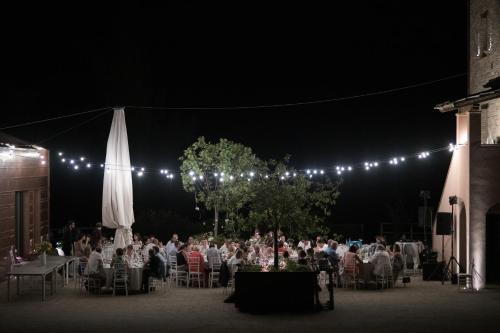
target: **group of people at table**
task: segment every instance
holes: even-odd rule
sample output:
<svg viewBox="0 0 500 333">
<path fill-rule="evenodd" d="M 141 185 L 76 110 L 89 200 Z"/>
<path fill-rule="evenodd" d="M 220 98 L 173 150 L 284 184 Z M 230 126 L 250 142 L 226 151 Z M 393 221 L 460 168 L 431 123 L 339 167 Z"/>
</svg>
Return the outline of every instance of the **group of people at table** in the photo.
<svg viewBox="0 0 500 333">
<path fill-rule="evenodd" d="M 123 264 L 127 269 L 142 268 L 142 292 L 148 292 L 150 277 L 165 279 L 169 276 L 174 259 L 178 270 L 196 270 L 203 275 L 205 281 L 214 263 L 225 263 L 230 274 L 243 265 L 252 264 L 260 264 L 264 262 L 274 262 L 274 242 L 272 232 L 262 237 L 257 230 L 249 241 L 234 241 L 226 240 L 223 245 L 218 248 L 216 244 L 206 239 L 196 239 L 189 237 L 186 242 L 181 242 L 177 234 L 173 234 L 170 240 L 165 245 L 153 236 L 143 240 L 139 234 L 134 234 L 132 243 L 123 249 L 118 248 L 112 256 L 110 267 L 113 268 L 115 263 Z M 280 235 L 278 241 L 278 253 L 281 258 L 295 261 L 299 264 L 306 265 L 312 270 L 317 270 L 317 264 L 319 260 L 324 259 L 329 263 L 338 276 L 345 274 L 354 274 L 359 275 L 366 266 L 357 254 L 359 250 L 356 245 L 352 245 L 346 252 L 338 251 L 339 244 L 335 241 L 330 239 L 325 242 L 319 235 L 315 242 L 303 239 L 295 246 L 288 241 L 284 235 Z M 97 230 L 98 238 L 81 234 L 74 243 L 73 254 L 80 258 L 80 262 L 85 263 L 85 274 L 106 281 L 106 275 L 104 271 L 105 259 L 103 252 L 103 246 L 106 241 Z M 378 237 L 376 249 L 369 259 L 371 272 L 367 272 L 372 276 L 383 275 L 388 266 L 392 268 L 394 283 L 403 267 L 403 259 L 399 247 L 395 244 L 391 252 L 382 238 Z M 193 266 L 187 265 L 195 257 L 201 265 Z M 100 231 L 100 224 L 96 227 Z"/>
</svg>

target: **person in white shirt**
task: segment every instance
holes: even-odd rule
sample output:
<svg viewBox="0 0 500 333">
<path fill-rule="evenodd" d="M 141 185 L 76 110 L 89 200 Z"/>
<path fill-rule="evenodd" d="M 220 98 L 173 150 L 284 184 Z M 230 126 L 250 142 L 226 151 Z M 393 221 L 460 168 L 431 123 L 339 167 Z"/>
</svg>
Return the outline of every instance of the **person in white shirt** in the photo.
<svg viewBox="0 0 500 333">
<path fill-rule="evenodd" d="M 373 256 L 371 257 L 370 262 L 374 265 L 373 274 L 376 275 L 380 276 L 384 274 L 384 267 L 387 266 L 392 270 L 391 265 L 391 260 L 389 254 L 386 249 L 383 245 L 378 245 L 375 252 Z"/>
<path fill-rule="evenodd" d="M 171 238 L 167 243 L 165 247 L 165 251 L 167 254 L 169 253 L 176 247 L 175 242 L 178 241 L 178 236 L 177 234 L 173 234 Z"/>
<path fill-rule="evenodd" d="M 215 244 L 211 243 L 210 243 L 209 247 L 206 251 L 206 253 L 208 268 L 210 268 L 213 262 L 214 263 L 221 263 L 221 258 L 218 250 L 216 249 Z"/>
<path fill-rule="evenodd" d="M 103 266 L 103 262 L 102 251 L 101 247 L 97 246 L 94 251 L 90 254 L 85 273 L 88 273 L 90 277 L 97 278 L 101 280 L 101 282 L 102 282 L 106 281 L 106 277 Z"/>
<path fill-rule="evenodd" d="M 238 265 L 242 263 L 242 256 L 243 252 L 240 250 L 238 250 L 235 255 L 230 258 L 227 263 L 227 265 L 230 271 L 234 273 L 237 268 L 237 264 Z"/>
<path fill-rule="evenodd" d="M 311 244 L 309 240 L 303 240 L 299 242 L 298 247 L 300 247 L 305 251 L 307 251 L 310 247 L 311 249 Z"/>
</svg>

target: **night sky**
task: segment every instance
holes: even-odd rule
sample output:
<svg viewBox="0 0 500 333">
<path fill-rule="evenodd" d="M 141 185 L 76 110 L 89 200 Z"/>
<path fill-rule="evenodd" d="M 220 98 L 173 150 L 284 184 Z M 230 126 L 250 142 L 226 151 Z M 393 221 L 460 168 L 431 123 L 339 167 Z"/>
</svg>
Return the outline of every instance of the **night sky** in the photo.
<svg viewBox="0 0 500 333">
<path fill-rule="evenodd" d="M 250 146 L 261 158 L 280 158 L 289 153 L 296 168 L 328 168 L 336 164 L 388 158 L 444 146 L 454 140 L 455 118 L 454 114 L 441 114 L 433 108 L 436 104 L 465 96 L 467 84 L 467 1 L 372 1 L 368 3 L 336 4 L 332 7 L 283 5 L 279 6 L 227 3 L 196 5 L 182 3 L 159 8 L 69 9 L 28 13 L 23 9 L 14 9 L 2 20 L 3 40 L 3 90 L 1 127 L 54 116 L 118 105 L 173 107 L 243 106 L 291 103 L 349 96 L 390 89 L 459 74 L 464 76 L 422 87 L 340 102 L 273 108 L 241 110 L 150 110 L 142 108 L 127 108 L 126 113 L 132 164 L 177 170 L 183 150 L 202 135 L 213 141 L 224 137 Z M 333 217 L 333 223 L 365 223 L 374 233 L 379 222 L 390 222 L 395 218 L 388 207 L 398 207 L 410 221 L 416 221 L 420 189 L 431 190 L 431 205 L 437 206 L 451 154 L 442 152 L 425 161 L 413 161 L 400 168 L 384 168 L 368 173 L 361 170 L 345 178 L 341 188 L 342 193 Z M 59 226 L 74 217 L 80 225 L 90 225 L 100 220 L 102 171 L 76 172 L 64 168 L 53 158 L 51 172 L 52 226 Z M 71 131 L 43 141 L 96 115 L 92 114 L 4 131 L 34 143 L 40 142 L 53 152 L 82 154 L 95 161 L 104 161 L 107 137 L 112 116 L 110 112 Z M 197 220 L 192 194 L 184 193 L 179 179 L 170 184 L 151 174 L 134 181 L 135 210 L 166 209 Z"/>
</svg>

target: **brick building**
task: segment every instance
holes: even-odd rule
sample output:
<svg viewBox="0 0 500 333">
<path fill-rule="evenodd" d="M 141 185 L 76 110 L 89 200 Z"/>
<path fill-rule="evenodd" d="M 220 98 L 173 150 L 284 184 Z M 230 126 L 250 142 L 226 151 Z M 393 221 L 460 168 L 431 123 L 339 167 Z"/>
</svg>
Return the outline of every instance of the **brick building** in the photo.
<svg viewBox="0 0 500 333">
<path fill-rule="evenodd" d="M 4 279 L 6 270 L 10 267 L 10 260 L 9 251 L 11 246 L 15 246 L 19 254 L 23 256 L 29 255 L 37 244 L 48 239 L 49 229 L 49 202 L 50 198 L 49 185 L 49 151 L 40 147 L 33 146 L 26 142 L 1 132 L 0 133 L 0 279 Z"/>
<path fill-rule="evenodd" d="M 451 160 L 447 177 L 437 212 L 453 212 L 454 232 L 449 236 L 444 236 L 444 260 L 448 260 L 451 254 L 452 236 L 454 245 L 453 253 L 465 271 L 472 274 L 474 287 L 478 289 L 484 288 L 487 283 L 500 283 L 500 272 L 497 258 L 500 256 L 500 0 L 471 0 L 469 6 L 469 96 L 453 102 L 446 102 L 435 107 L 442 112 L 456 112 L 456 147 Z M 437 235 L 434 227 L 433 244 L 434 249 L 439 252 L 441 259 L 442 237 Z M 457 204 L 451 205 L 449 199 L 453 196 L 457 196 Z"/>
</svg>

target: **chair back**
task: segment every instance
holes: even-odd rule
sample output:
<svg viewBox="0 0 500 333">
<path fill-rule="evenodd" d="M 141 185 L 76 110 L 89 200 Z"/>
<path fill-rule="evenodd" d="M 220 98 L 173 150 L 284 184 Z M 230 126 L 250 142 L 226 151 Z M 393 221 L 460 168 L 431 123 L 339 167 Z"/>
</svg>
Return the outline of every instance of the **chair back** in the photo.
<svg viewBox="0 0 500 333">
<path fill-rule="evenodd" d="M 126 267 L 125 263 L 115 263 L 113 269 L 114 267 L 114 279 L 117 280 L 123 280 L 127 279 L 127 274 Z"/>
<path fill-rule="evenodd" d="M 221 268 L 221 263 L 220 261 L 218 262 L 211 262 L 210 267 L 211 272 L 219 272 Z"/>
<path fill-rule="evenodd" d="M 384 277 L 392 277 L 393 273 L 391 265 L 386 265 L 388 264 L 384 265 Z"/>
<path fill-rule="evenodd" d="M 172 271 L 177 271 L 177 257 L 175 256 L 170 256 L 169 254 L 169 260 L 170 266 Z"/>
<path fill-rule="evenodd" d="M 200 258 L 196 257 L 190 257 L 192 256 L 188 257 L 188 271 L 191 272 L 199 272 L 200 270 Z"/>
<path fill-rule="evenodd" d="M 347 260 L 344 263 L 343 269 L 344 273 L 353 274 L 357 273 L 356 272 L 356 259 L 354 258 L 355 259 Z"/>
</svg>

